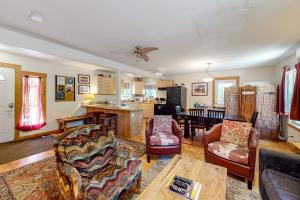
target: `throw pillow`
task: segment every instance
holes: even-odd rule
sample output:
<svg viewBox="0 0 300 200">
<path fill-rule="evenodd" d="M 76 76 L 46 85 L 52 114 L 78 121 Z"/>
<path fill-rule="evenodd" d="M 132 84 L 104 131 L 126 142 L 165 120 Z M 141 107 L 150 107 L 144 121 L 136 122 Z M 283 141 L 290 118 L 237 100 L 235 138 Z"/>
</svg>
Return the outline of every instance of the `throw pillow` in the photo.
<svg viewBox="0 0 300 200">
<path fill-rule="evenodd" d="M 223 120 L 221 135 L 220 141 L 232 143 L 240 145 L 246 147 L 248 147 L 248 142 L 251 129 L 251 123 L 243 122 L 231 121 L 227 120 Z"/>
<path fill-rule="evenodd" d="M 155 115 L 153 121 L 153 133 L 157 133 L 164 134 L 172 133 L 172 116 L 170 115 Z"/>
</svg>

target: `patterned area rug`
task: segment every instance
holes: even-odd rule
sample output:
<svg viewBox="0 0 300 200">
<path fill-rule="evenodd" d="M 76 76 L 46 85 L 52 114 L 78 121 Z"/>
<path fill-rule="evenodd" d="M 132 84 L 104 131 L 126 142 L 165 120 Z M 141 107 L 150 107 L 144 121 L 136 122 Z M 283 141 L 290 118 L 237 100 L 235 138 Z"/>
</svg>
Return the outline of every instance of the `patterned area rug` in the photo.
<svg viewBox="0 0 300 200">
<path fill-rule="evenodd" d="M 10 200 L 14 199 L 21 200 L 35 200 L 33 199 L 42 200 L 54 200 L 58 199 L 59 195 L 57 179 L 56 174 L 56 170 L 55 159 L 56 158 L 53 157 L 37 162 L 7 173 L 0 176 L 0 200 Z M 227 182 L 227 200 L 261 200 L 258 188 L 254 187 L 252 191 L 247 189 L 247 184 L 232 177 L 228 177 Z M 160 157 L 160 159 L 154 164 L 145 172 L 143 172 L 142 177 L 142 183 L 141 187 L 143 191 L 159 173 L 169 162 L 171 158 L 167 157 Z M 127 198 L 132 200 L 136 199 L 137 195 L 133 194 L 132 196 Z"/>
<path fill-rule="evenodd" d="M 129 146 L 133 148 L 133 157 L 137 158 L 141 157 L 145 154 L 146 150 L 146 145 L 143 143 L 135 141 L 130 140 L 116 136 L 117 138 L 117 142 L 122 145 Z"/>
</svg>

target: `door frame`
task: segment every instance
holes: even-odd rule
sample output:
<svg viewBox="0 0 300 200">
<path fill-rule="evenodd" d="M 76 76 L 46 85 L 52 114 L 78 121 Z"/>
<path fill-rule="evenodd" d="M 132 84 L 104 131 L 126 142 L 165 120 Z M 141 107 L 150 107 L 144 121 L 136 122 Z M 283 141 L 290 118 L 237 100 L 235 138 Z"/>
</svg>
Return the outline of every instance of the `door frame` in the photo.
<svg viewBox="0 0 300 200">
<path fill-rule="evenodd" d="M 22 104 L 22 84 L 21 69 L 21 65 L 13 64 L 8 63 L 0 62 L 0 67 L 7 68 L 15 69 L 15 125 L 17 125 L 20 116 Z M 20 131 L 16 129 L 15 128 L 14 137 L 14 141 L 20 140 Z"/>
</svg>

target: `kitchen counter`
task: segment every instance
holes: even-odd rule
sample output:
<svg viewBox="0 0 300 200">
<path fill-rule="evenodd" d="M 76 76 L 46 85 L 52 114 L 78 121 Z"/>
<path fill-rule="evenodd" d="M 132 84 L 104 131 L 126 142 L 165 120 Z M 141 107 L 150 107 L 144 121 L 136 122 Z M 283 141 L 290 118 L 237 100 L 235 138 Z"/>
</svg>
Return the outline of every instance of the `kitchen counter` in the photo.
<svg viewBox="0 0 300 200">
<path fill-rule="evenodd" d="M 138 107 L 130 106 L 118 106 L 106 104 L 95 104 L 91 105 L 82 105 L 82 107 L 85 107 L 88 113 L 89 112 L 96 111 L 100 111 L 104 113 L 112 113 L 117 114 L 118 118 L 117 119 L 117 131 L 116 135 L 122 136 L 124 137 L 128 137 L 128 138 L 142 133 L 143 119 L 143 109 Z"/>
<path fill-rule="evenodd" d="M 142 109 L 138 107 L 132 106 L 119 106 L 108 104 L 94 104 L 92 105 L 82 105 L 83 107 L 90 108 L 98 108 L 110 110 L 129 111 L 127 112 L 137 111 L 141 111 Z"/>
</svg>

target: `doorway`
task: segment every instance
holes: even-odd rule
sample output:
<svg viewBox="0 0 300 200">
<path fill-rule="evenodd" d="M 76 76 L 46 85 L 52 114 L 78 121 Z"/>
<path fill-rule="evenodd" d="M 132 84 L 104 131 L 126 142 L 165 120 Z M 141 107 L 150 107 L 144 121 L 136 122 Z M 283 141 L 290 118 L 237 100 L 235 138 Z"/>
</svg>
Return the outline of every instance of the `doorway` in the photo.
<svg viewBox="0 0 300 200">
<path fill-rule="evenodd" d="M 20 74 L 21 70 L 21 66 L 12 64 L 4 63 L 0 63 L 0 143 L 2 143 L 17 140 L 19 139 L 19 131 L 15 131 L 15 126 L 20 112 L 21 106 L 20 101 L 21 103 L 21 78 Z"/>
</svg>

